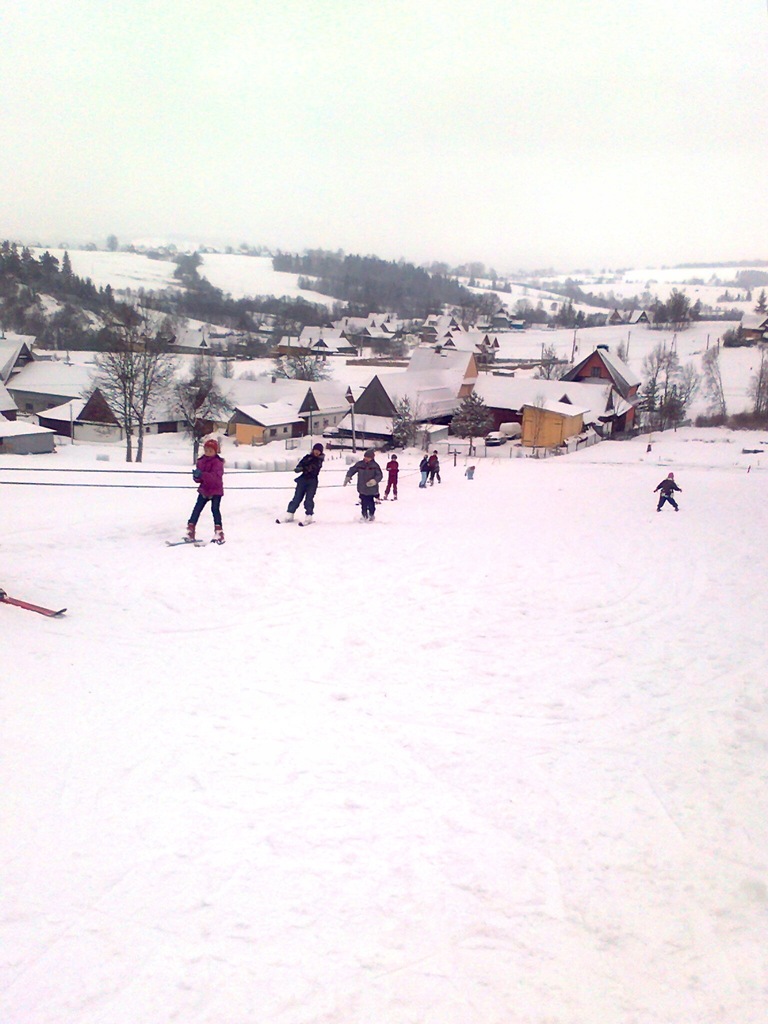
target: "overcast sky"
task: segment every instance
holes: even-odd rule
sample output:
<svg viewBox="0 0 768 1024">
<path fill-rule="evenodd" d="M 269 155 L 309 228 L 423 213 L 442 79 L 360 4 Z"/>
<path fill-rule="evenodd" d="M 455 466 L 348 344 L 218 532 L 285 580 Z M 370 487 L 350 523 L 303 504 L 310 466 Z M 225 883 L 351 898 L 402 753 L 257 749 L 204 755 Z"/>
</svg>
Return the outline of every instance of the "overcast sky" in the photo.
<svg viewBox="0 0 768 1024">
<path fill-rule="evenodd" d="M 768 140 L 768 12 L 765 0 L 585 0 L 226 0 L 5 0 L 0 11 L 3 74 L 0 79 L 0 237 L 47 244 L 155 239 L 262 245 L 290 250 L 318 247 L 420 261 L 481 261 L 501 272 L 541 266 L 566 270 L 696 261 L 768 258 L 768 204 L 765 199 Z"/>
</svg>

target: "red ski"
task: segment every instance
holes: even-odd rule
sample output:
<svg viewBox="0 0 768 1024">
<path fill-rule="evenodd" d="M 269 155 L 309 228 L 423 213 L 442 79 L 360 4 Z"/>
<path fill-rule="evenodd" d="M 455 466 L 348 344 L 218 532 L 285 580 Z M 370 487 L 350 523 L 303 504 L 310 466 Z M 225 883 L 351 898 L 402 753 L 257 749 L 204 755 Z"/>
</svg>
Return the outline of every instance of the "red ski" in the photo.
<svg viewBox="0 0 768 1024">
<path fill-rule="evenodd" d="M 63 615 L 68 609 L 64 608 L 57 610 L 50 609 L 9 596 L 6 592 L 0 589 L 0 603 L 4 603 L 39 613 L 48 617 L 57 617 Z"/>
</svg>

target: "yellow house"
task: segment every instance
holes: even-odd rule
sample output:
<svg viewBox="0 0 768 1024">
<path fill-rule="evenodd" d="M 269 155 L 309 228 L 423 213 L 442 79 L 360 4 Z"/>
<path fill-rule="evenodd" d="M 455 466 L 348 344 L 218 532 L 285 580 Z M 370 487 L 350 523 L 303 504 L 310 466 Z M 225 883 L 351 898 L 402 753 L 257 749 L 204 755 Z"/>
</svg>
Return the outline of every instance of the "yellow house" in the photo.
<svg viewBox="0 0 768 1024">
<path fill-rule="evenodd" d="M 548 401 L 540 405 L 531 405 L 527 404 L 523 406 L 522 432 L 522 445 L 529 447 L 556 447 L 569 438 L 582 433 L 584 429 L 583 417 L 588 410 L 563 402 Z"/>
<path fill-rule="evenodd" d="M 228 424 L 227 432 L 230 436 L 234 433 L 237 444 L 256 445 L 266 444 L 271 441 L 303 436 L 305 432 L 305 422 L 299 415 L 296 407 L 288 403 L 278 401 L 259 405 L 237 406 Z"/>
</svg>

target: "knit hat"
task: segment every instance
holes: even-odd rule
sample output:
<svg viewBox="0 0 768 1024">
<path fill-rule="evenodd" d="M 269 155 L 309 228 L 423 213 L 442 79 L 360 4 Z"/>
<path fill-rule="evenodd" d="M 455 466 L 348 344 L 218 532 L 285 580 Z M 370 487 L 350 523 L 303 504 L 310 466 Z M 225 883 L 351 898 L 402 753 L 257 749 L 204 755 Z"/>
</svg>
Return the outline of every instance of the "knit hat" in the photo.
<svg viewBox="0 0 768 1024">
<path fill-rule="evenodd" d="M 672 472 L 671 471 L 668 475 L 668 479 L 674 479 L 674 473 Z"/>
<path fill-rule="evenodd" d="M 369 449 L 364 453 L 364 457 L 367 457 L 374 458 L 376 453 L 374 449 Z"/>
<path fill-rule="evenodd" d="M 215 438 L 209 438 L 205 440 L 205 441 L 203 446 L 204 450 L 210 447 L 214 449 L 217 454 L 219 453 L 219 441 Z"/>
<path fill-rule="evenodd" d="M 323 444 L 318 442 L 313 445 L 313 451 L 318 451 L 323 452 L 324 449 Z"/>
</svg>

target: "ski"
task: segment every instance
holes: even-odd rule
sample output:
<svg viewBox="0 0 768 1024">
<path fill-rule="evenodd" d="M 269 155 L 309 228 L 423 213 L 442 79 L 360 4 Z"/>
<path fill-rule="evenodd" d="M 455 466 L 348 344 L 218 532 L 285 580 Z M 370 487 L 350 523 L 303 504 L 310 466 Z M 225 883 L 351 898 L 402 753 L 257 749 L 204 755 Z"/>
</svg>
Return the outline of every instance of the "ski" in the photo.
<svg viewBox="0 0 768 1024">
<path fill-rule="evenodd" d="M 172 547 L 173 546 L 179 546 L 186 545 L 194 547 L 201 547 L 205 546 L 207 542 L 202 540 L 195 540 L 183 539 L 176 541 L 166 541 L 166 546 Z"/>
<path fill-rule="evenodd" d="M 66 608 L 55 610 L 46 608 L 35 604 L 11 597 L 4 591 L 0 589 L 0 603 L 6 603 L 24 609 L 36 612 L 49 617 L 57 617 L 62 615 L 66 612 Z"/>
</svg>

